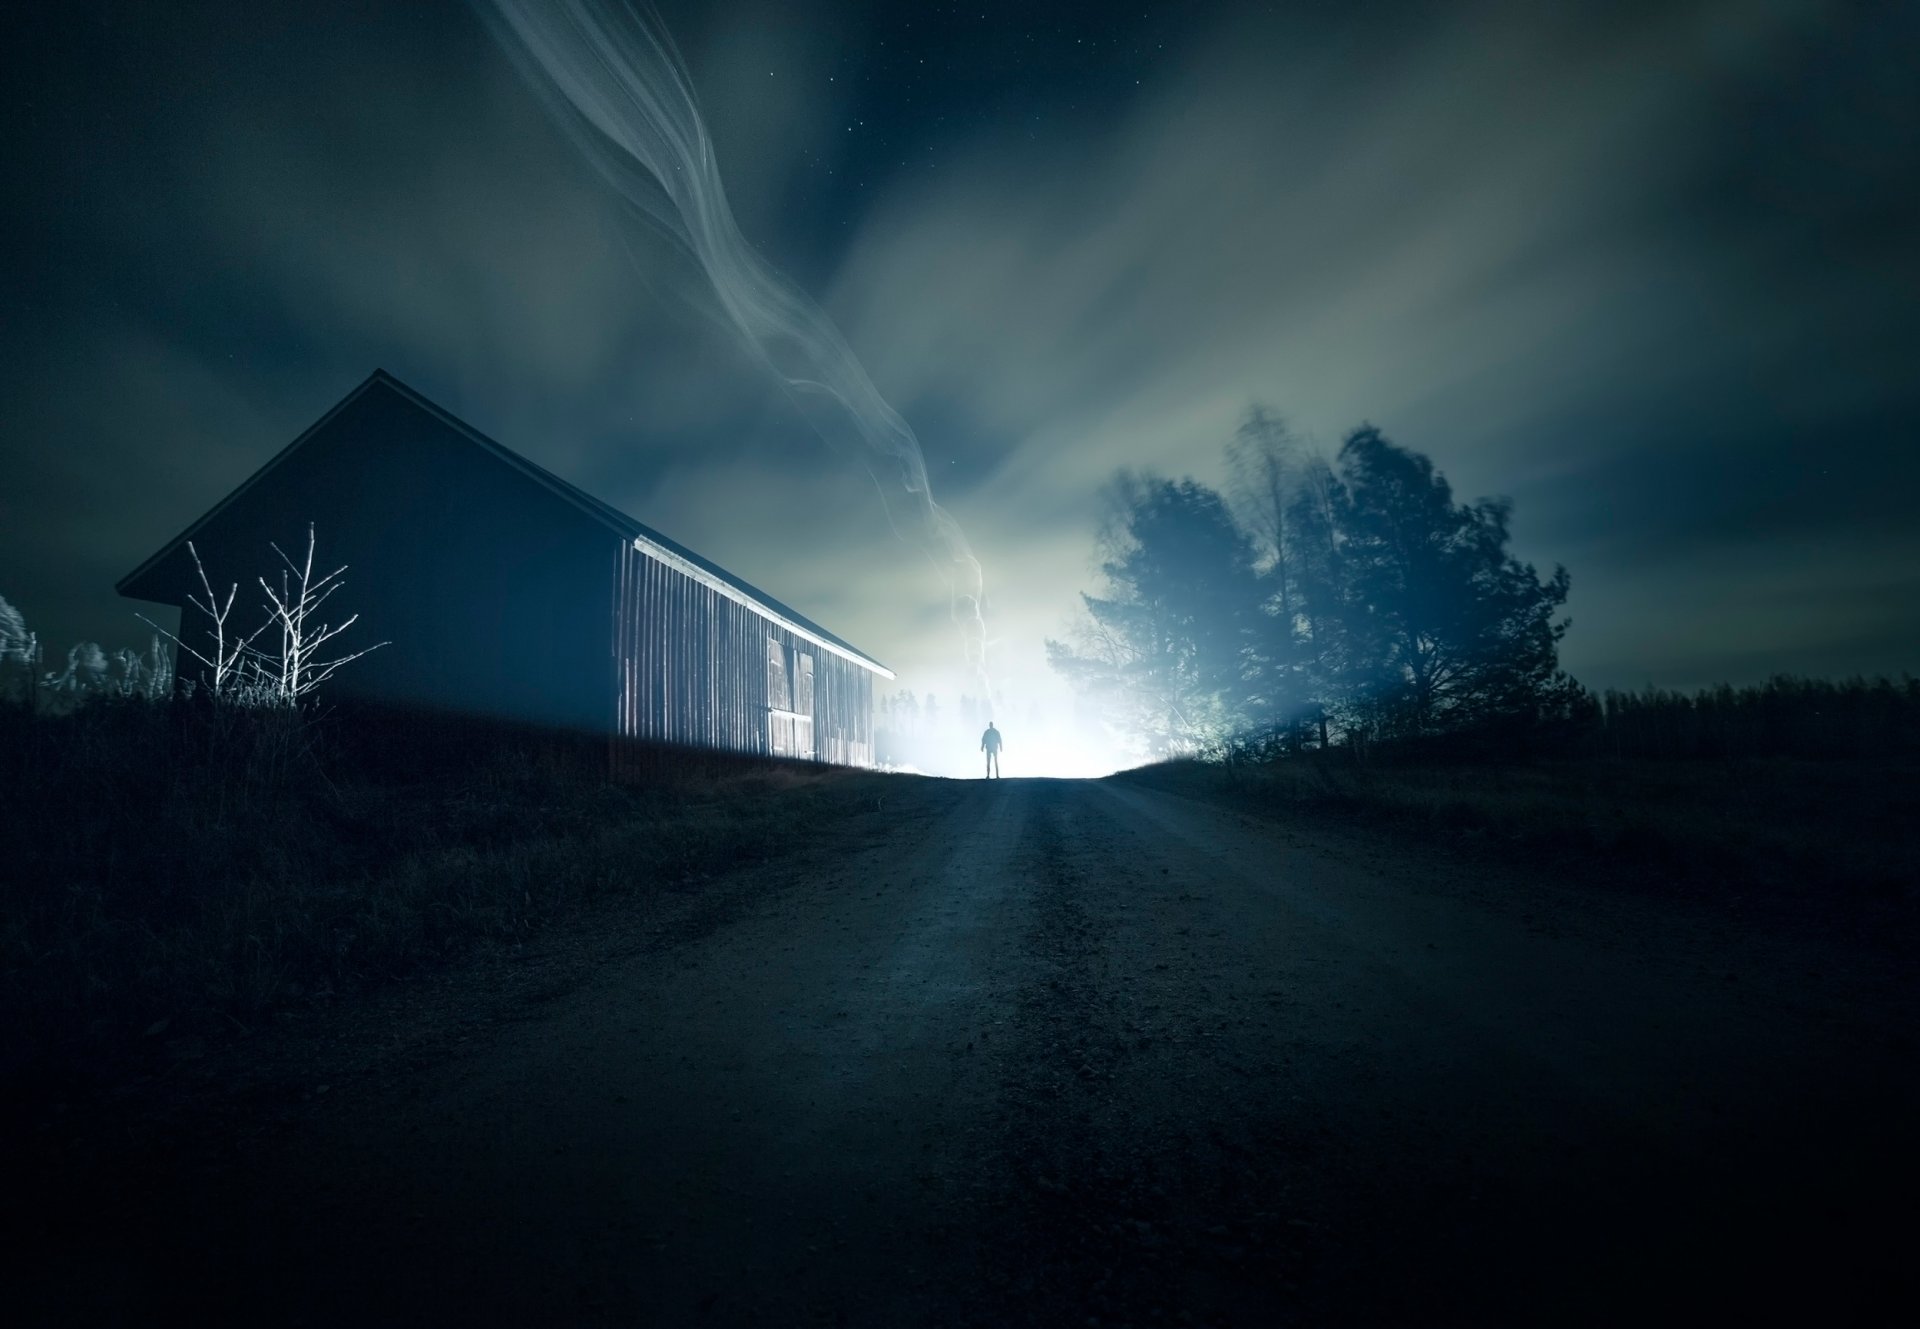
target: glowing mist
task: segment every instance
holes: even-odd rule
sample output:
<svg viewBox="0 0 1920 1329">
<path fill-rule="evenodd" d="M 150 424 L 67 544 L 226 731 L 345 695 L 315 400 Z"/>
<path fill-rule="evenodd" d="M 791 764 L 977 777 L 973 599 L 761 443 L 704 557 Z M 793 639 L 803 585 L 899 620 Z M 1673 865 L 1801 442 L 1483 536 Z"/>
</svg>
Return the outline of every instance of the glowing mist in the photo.
<svg viewBox="0 0 1920 1329">
<path fill-rule="evenodd" d="M 811 426 L 831 445 L 852 449 L 864 460 L 894 521 L 889 484 L 909 495 L 923 548 L 948 582 L 954 620 L 961 630 L 968 666 L 992 696 L 987 669 L 982 570 L 957 522 L 933 500 L 921 444 L 903 418 L 885 401 L 827 314 L 751 250 L 735 224 L 689 74 L 657 14 L 630 4 L 566 0 L 477 0 L 494 33 L 593 166 L 614 189 L 689 249 L 707 275 L 726 319 L 754 355 L 782 382 Z"/>
</svg>

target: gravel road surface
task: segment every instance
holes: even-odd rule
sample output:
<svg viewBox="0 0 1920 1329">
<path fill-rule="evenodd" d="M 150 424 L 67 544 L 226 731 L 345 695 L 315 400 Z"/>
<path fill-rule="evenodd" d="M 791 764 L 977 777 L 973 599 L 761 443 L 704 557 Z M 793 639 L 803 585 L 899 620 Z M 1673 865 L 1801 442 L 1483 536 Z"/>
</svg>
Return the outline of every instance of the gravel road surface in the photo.
<svg viewBox="0 0 1920 1329">
<path fill-rule="evenodd" d="M 75 1147 L 76 1194 L 117 1193 L 82 1216 L 89 1263 L 44 1315 L 148 1323 L 174 1312 L 269 1323 L 1048 1325 L 1666 1322 L 1800 1311 L 1831 1323 L 1900 1322 L 1887 1297 L 1908 1299 L 1916 1085 L 1910 983 L 1893 952 L 1754 925 L 1631 891 L 1601 892 L 1485 870 L 1349 831 L 1255 818 L 1130 782 L 899 780 L 794 857 L 619 912 L 307 1036 L 299 1054 L 262 1052 L 256 1088 L 160 1141 Z"/>
</svg>

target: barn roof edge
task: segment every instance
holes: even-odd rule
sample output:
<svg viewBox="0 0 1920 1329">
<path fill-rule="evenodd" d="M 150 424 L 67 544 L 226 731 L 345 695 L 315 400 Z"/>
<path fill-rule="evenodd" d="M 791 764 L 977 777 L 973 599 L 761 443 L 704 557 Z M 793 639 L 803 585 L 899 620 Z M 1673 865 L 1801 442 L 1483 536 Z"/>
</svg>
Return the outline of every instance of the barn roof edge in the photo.
<svg viewBox="0 0 1920 1329">
<path fill-rule="evenodd" d="M 892 680 L 894 673 L 872 657 L 757 588 L 495 440 L 382 368 L 378 368 L 221 500 L 114 585 L 119 595 L 143 599 L 133 588 L 160 563 L 237 500 L 349 406 L 376 386 L 387 388 L 415 408 L 423 410 L 487 452 L 619 534 L 624 539 L 666 554 L 677 569 L 748 605 L 769 618 L 882 677 Z"/>
</svg>

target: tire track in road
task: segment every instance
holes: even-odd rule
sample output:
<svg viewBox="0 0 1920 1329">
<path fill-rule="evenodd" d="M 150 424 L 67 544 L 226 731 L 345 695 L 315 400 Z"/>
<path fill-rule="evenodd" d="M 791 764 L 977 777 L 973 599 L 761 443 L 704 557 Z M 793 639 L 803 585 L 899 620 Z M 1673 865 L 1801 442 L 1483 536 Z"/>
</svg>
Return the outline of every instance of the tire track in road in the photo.
<svg viewBox="0 0 1920 1329">
<path fill-rule="evenodd" d="M 1003 1088 L 998 1123 L 999 1210 L 1007 1232 L 990 1284 L 1007 1323 L 1135 1324 L 1182 1322 L 1272 1324 L 1287 1321 L 1311 1234 L 1288 1208 L 1292 1184 L 1244 1126 L 1245 1055 L 1261 1058 L 1233 1026 L 1238 1010 L 1217 969 L 1214 937 L 1194 934 L 1203 884 L 1090 784 L 1036 788 L 1028 876 L 1033 905 L 1023 942 L 1037 979 L 1018 1000 L 1016 1039 L 996 1048 Z"/>
</svg>

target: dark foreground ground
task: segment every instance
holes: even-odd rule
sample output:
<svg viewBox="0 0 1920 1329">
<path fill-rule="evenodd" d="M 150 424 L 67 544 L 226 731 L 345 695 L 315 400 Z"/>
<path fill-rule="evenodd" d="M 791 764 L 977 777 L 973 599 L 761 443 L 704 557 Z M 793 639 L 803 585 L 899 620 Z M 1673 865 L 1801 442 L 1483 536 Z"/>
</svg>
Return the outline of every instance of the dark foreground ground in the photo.
<svg viewBox="0 0 1920 1329">
<path fill-rule="evenodd" d="M 1726 910 L 1488 870 L 1302 819 L 1269 822 L 1135 782 L 952 783 L 901 778 L 769 864 L 599 912 L 536 943 L 269 1034 L 169 1042 L 121 1102 L 49 1090 L 8 1141 L 10 1302 L 38 1322 L 333 1324 L 1240 1324 L 1726 1321 L 1910 1322 L 1917 1074 L 1911 984 L 1899 944 L 1730 917 Z"/>
</svg>

